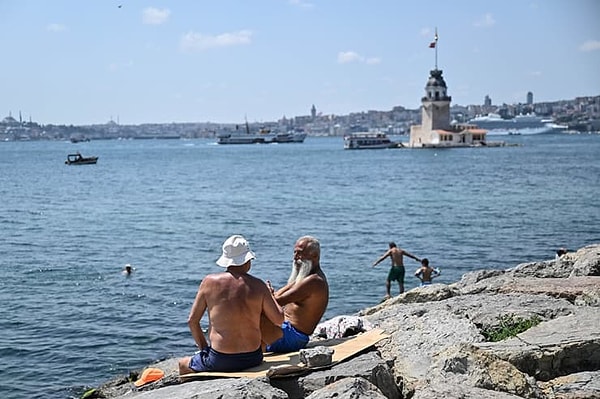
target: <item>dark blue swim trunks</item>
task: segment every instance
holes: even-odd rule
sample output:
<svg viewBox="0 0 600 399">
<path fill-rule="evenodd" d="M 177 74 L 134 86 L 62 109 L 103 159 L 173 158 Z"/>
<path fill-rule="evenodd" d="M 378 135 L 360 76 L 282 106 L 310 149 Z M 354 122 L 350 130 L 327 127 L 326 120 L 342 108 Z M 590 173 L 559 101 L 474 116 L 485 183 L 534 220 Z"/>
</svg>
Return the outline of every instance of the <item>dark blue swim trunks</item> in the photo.
<svg viewBox="0 0 600 399">
<path fill-rule="evenodd" d="M 224 354 L 216 351 L 209 347 L 207 347 L 195 353 L 189 363 L 189 368 L 197 372 L 204 371 L 223 371 L 227 372 L 234 371 L 239 371 L 262 364 L 263 356 L 260 346 L 256 351 L 236 354 Z"/>
<path fill-rule="evenodd" d="M 269 352 L 283 353 L 294 352 L 299 350 L 305 348 L 309 340 L 309 336 L 295 329 L 289 321 L 285 321 L 282 325 L 283 337 L 271 344 L 266 346 L 266 351 Z"/>
</svg>

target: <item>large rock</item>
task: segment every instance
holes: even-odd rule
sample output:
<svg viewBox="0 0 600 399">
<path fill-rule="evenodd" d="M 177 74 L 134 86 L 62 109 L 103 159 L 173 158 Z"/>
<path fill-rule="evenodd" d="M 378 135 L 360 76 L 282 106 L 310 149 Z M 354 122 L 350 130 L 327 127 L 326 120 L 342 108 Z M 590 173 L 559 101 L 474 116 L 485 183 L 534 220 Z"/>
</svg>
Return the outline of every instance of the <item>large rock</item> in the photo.
<svg viewBox="0 0 600 399">
<path fill-rule="evenodd" d="M 490 351 L 513 364 L 522 371 L 541 381 L 547 381 L 558 377 L 581 372 L 600 370 L 600 312 L 597 307 L 589 309 L 578 309 L 568 316 L 559 317 L 531 328 L 515 337 L 499 342 L 477 344 L 480 348 Z"/>
<path fill-rule="evenodd" d="M 594 371 L 592 372 L 584 372 L 572 374 L 554 379 L 540 384 L 544 391 L 545 397 L 556 399 L 581 399 L 600 398 L 600 371 Z"/>
<path fill-rule="evenodd" d="M 131 382 L 137 375 L 116 378 L 98 389 L 97 397 L 130 399 L 197 398 L 356 398 L 360 397 L 405 399 L 471 398 L 511 399 L 516 398 L 565 399 L 600 398 L 600 245 L 596 243 L 555 259 L 521 264 L 507 270 L 483 270 L 466 274 L 458 282 L 448 285 L 438 284 L 414 289 L 351 316 L 343 315 L 330 321 L 312 337 L 309 346 L 321 345 L 323 338 L 340 337 L 375 326 L 385 329 L 389 336 L 364 353 L 327 369 L 300 376 L 275 379 L 220 379 L 181 383 L 177 377 L 176 359 L 169 359 L 159 364 L 166 373 L 165 378 L 138 391 Z M 539 320 L 537 325 L 501 342 L 487 342 L 483 332 L 506 327 L 506 320 Z"/>
<path fill-rule="evenodd" d="M 318 391 L 312 393 L 305 399 L 359 399 L 384 399 L 386 398 L 377 387 L 361 377 L 348 377 L 333 383 Z"/>
</svg>

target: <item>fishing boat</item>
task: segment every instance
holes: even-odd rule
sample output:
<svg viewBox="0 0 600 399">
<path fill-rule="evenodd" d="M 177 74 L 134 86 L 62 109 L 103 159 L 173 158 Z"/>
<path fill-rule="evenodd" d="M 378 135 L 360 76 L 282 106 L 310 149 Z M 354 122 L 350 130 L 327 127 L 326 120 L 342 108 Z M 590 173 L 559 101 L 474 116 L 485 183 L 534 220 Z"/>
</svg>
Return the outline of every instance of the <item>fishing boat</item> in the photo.
<svg viewBox="0 0 600 399">
<path fill-rule="evenodd" d="M 356 132 L 343 136 L 344 144 L 344 149 L 381 149 L 398 147 L 398 143 L 392 142 L 386 134 L 382 132 Z"/>
<path fill-rule="evenodd" d="M 81 165 L 96 164 L 98 159 L 98 156 L 84 157 L 78 152 L 79 153 L 72 154 L 68 154 L 67 159 L 64 164 L 71 165 Z"/>
</svg>

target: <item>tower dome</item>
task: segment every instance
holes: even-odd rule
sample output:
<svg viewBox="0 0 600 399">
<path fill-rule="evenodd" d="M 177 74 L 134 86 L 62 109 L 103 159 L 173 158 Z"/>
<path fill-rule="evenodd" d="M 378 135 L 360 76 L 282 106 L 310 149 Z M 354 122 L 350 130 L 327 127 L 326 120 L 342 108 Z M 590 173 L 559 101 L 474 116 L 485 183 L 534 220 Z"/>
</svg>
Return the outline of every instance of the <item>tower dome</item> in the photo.
<svg viewBox="0 0 600 399">
<path fill-rule="evenodd" d="M 435 69 L 430 71 L 430 76 L 425 87 L 426 95 L 422 100 L 425 101 L 451 101 L 451 97 L 447 95 L 447 86 L 445 81 L 442 75 L 442 70 Z"/>
<path fill-rule="evenodd" d="M 442 75 L 442 70 L 436 70 L 438 69 L 430 71 L 430 76 L 427 83 L 427 86 L 435 86 L 442 87 L 446 88 L 447 86 Z"/>
</svg>

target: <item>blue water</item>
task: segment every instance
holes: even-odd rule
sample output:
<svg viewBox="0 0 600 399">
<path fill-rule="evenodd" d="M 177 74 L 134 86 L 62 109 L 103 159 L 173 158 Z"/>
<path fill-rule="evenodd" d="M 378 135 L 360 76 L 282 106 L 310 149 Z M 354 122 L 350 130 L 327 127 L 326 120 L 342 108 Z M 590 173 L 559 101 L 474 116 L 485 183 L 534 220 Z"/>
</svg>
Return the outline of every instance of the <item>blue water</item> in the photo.
<svg viewBox="0 0 600 399">
<path fill-rule="evenodd" d="M 344 151 L 341 138 L 309 138 L 302 144 L 219 146 L 208 140 L 154 140 L 98 141 L 74 144 L 66 142 L 0 142 L 0 398 L 69 398 L 78 396 L 85 389 L 162 358 L 190 354 L 195 346 L 185 322 L 200 279 L 207 273 L 221 271 L 215 264 L 222 242 L 233 233 L 245 234 L 257 256 L 252 273 L 281 287 L 289 273 L 295 239 L 309 233 L 322 242 L 322 265 L 331 283 L 331 300 L 325 318 L 351 313 L 379 302 L 385 293 L 384 283 L 389 263 L 371 269 L 372 262 L 385 251 L 390 240 L 443 270 L 439 282 L 451 283 L 468 271 L 483 268 L 508 268 L 522 262 L 551 259 L 558 247 L 576 248 L 600 241 L 600 135 L 502 136 L 508 142 L 523 144 L 517 147 L 438 150 L 390 150 Z M 66 166 L 66 154 L 76 151 L 100 157 L 97 165 Z M 419 281 L 410 274 L 419 264 L 408 259 L 406 285 L 409 290 Z M 137 269 L 128 279 L 120 271 L 127 262 Z"/>
</svg>

